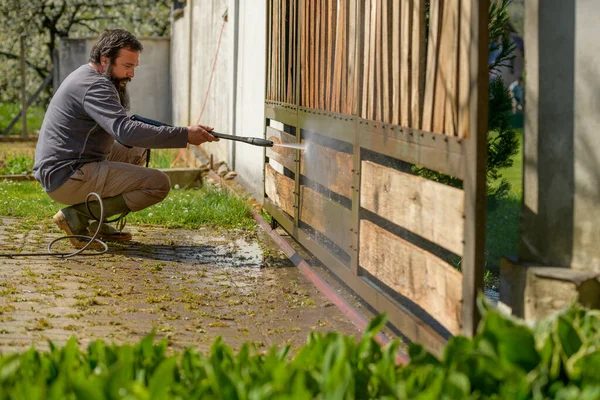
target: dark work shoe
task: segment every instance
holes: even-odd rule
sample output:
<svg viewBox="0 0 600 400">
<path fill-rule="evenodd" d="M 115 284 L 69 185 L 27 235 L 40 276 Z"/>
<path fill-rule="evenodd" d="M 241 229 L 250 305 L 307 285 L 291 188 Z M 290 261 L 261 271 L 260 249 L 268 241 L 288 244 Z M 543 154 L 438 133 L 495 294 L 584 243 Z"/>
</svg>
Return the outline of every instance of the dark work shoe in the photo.
<svg viewBox="0 0 600 400">
<path fill-rule="evenodd" d="M 99 231 L 98 238 L 104 241 L 109 242 L 124 242 L 131 241 L 132 237 L 131 233 L 119 230 L 105 223 L 102 223 Z M 93 236 L 96 231 L 98 227 L 98 221 L 92 221 L 89 226 L 89 235 Z"/>
</svg>

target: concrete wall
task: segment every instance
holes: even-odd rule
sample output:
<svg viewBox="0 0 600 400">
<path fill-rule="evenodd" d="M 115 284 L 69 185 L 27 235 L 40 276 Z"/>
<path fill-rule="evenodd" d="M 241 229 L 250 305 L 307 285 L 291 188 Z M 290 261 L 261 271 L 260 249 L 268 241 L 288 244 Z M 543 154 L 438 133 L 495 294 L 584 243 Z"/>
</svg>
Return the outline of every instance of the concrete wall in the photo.
<svg viewBox="0 0 600 400">
<path fill-rule="evenodd" d="M 527 60 L 526 98 L 527 104 L 524 156 L 524 201 L 521 255 L 523 259 L 548 265 L 600 272 L 600 211 L 598 207 L 600 203 L 600 141 L 597 136 L 600 129 L 600 77 L 597 66 L 600 62 L 600 42 L 596 39 L 600 30 L 596 22 L 600 19 L 600 2 L 589 0 L 565 2 L 559 0 L 533 1 L 526 3 L 526 36 Z"/>
<path fill-rule="evenodd" d="M 265 62 L 266 0 L 240 0 L 239 5 L 239 18 L 237 64 L 237 81 L 235 97 L 235 132 L 237 136 L 258 137 L 264 137 Z M 235 168 L 239 175 L 239 179 L 252 195 L 262 203 L 263 196 L 264 166 L 264 148 L 238 143 L 235 148 Z"/>
<path fill-rule="evenodd" d="M 500 294 L 502 301 L 527 318 L 539 318 L 563 306 L 566 301 L 576 299 L 593 308 L 600 305 L 600 160 L 600 112 L 600 75 L 597 67 L 600 62 L 600 43 L 597 39 L 600 29 L 597 23 L 600 19 L 600 3 L 596 0 L 528 0 L 525 4 L 525 30 L 526 66 L 525 92 L 527 107 L 525 115 L 524 147 L 523 200 L 519 259 L 502 267 Z"/>
<path fill-rule="evenodd" d="M 172 45 L 173 119 L 178 124 L 195 124 L 202 113 L 200 123 L 214 127 L 216 131 L 241 136 L 264 137 L 265 31 L 265 1 L 235 0 L 188 0 L 182 14 L 173 21 Z M 214 161 L 225 161 L 230 168 L 238 172 L 238 179 L 252 195 L 261 201 L 263 196 L 263 171 L 264 149 L 239 142 L 222 140 L 217 143 L 201 145 L 202 150 L 213 156 Z M 209 89 L 209 83 L 225 12 L 227 14 L 212 83 Z"/>
<path fill-rule="evenodd" d="M 170 65 L 168 61 L 170 56 L 170 38 L 139 38 L 144 46 L 144 50 L 140 57 L 140 64 L 135 71 L 135 77 L 129 84 L 131 99 L 131 114 L 135 113 L 168 123 L 172 123 L 171 108 L 171 94 Z M 88 62 L 89 54 L 95 38 L 85 38 L 81 39 L 61 39 L 59 46 L 59 71 L 58 75 L 61 83 L 74 69 Z"/>
</svg>

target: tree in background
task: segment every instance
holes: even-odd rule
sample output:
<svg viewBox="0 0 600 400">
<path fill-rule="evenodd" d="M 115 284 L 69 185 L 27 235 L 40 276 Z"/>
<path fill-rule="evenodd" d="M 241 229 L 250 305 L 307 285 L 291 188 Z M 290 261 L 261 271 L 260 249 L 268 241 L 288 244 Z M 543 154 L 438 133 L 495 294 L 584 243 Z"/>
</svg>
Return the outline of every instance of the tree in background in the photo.
<svg viewBox="0 0 600 400">
<path fill-rule="evenodd" d="M 507 168 L 513 165 L 512 157 L 519 151 L 519 141 L 516 133 L 511 124 L 512 102 L 506 85 L 500 77 L 493 74 L 501 68 L 510 65 L 510 61 L 514 58 L 515 45 L 510 38 L 509 19 L 508 9 L 512 4 L 512 0 L 498 0 L 490 2 L 489 16 L 490 20 L 489 25 L 490 53 L 497 53 L 495 58 L 488 66 L 491 78 L 489 88 L 488 151 L 488 159 L 486 172 L 488 196 L 494 199 L 502 198 L 508 194 L 511 188 L 510 184 L 500 173 L 500 169 Z M 424 168 L 416 166 L 412 170 L 420 176 L 453 186 L 462 188 L 462 180 L 457 178 Z M 493 184 L 499 180 L 500 184 Z"/>
<path fill-rule="evenodd" d="M 20 54 L 19 39 L 22 34 L 26 37 L 27 51 L 28 81 L 27 92 L 31 94 L 37 89 L 43 80 L 52 70 L 52 55 L 57 46 L 60 37 L 79 37 L 95 36 L 106 28 L 124 28 L 139 36 L 164 36 L 170 34 L 170 1 L 165 0 L 4 0 L 0 2 L 0 102 L 18 102 L 20 87 L 14 82 L 19 82 L 19 64 Z M 51 87 L 39 101 L 43 104 L 48 101 Z"/>
</svg>

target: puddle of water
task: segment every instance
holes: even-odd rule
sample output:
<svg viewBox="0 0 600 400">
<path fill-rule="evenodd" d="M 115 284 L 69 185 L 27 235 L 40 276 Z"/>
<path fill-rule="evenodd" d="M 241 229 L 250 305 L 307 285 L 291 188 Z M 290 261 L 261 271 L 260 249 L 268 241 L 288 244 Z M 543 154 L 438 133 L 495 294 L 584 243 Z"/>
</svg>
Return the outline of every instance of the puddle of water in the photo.
<svg viewBox="0 0 600 400">
<path fill-rule="evenodd" d="M 206 264 L 219 267 L 231 267 L 260 268 L 264 265 L 262 246 L 256 241 L 249 242 L 243 239 L 237 239 L 233 241 L 224 237 L 212 237 L 208 243 L 205 236 L 197 235 L 192 238 L 198 245 L 186 246 L 174 246 L 155 245 L 149 246 L 141 250 L 139 255 L 144 257 L 158 260 L 198 264 Z"/>
</svg>

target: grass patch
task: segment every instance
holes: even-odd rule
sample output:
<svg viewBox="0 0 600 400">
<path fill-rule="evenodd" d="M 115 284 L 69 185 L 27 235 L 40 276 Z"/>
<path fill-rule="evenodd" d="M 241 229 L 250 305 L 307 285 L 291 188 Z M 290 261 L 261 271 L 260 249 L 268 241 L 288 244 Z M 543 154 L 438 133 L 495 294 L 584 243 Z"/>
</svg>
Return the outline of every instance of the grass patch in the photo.
<svg viewBox="0 0 600 400">
<path fill-rule="evenodd" d="M 27 129 L 29 134 L 38 132 L 41 127 L 45 113 L 45 108 L 40 106 L 33 106 L 28 108 L 27 113 Z M 6 127 L 10 124 L 11 120 L 16 116 L 20 109 L 20 104 L 9 102 L 0 102 L 0 133 L 2 133 Z M 22 135 L 22 124 L 20 118 L 13 127 L 10 133 L 12 135 Z"/>
<path fill-rule="evenodd" d="M 162 202 L 139 212 L 132 213 L 127 217 L 130 223 L 156 224 L 171 228 L 185 228 L 192 229 L 204 225 L 217 227 L 250 229 L 255 226 L 250 206 L 246 200 L 218 188 L 208 187 L 200 189 L 180 190 L 172 190 L 168 197 Z M 4 216 L 28 218 L 36 220 L 45 220 L 52 217 L 61 206 L 49 198 L 40 185 L 34 182 L 20 182 L 2 181 L 0 185 L 0 215 Z"/>
<path fill-rule="evenodd" d="M 181 150 L 182 149 L 152 149 L 150 155 L 150 160 L 149 167 L 158 169 L 171 168 L 171 164 L 175 161 Z M 173 168 L 177 168 L 186 167 L 186 163 L 184 161 L 182 156 L 173 166 Z"/>
<path fill-rule="evenodd" d="M 233 195 L 222 189 L 211 187 L 206 187 L 199 190 L 172 190 L 168 197 L 164 201 L 146 209 L 132 214 L 128 218 L 130 222 L 157 224 L 171 228 L 193 228 L 203 225 L 219 226 L 226 228 L 237 228 L 250 229 L 255 226 L 250 206 L 247 200 Z"/>
<path fill-rule="evenodd" d="M 521 194 L 515 192 L 504 198 L 489 202 L 488 207 L 488 212 L 486 224 L 486 268 L 497 274 L 499 265 L 500 257 L 505 256 L 514 255 L 518 253 L 519 233 L 519 225 L 521 205 Z"/>
</svg>

